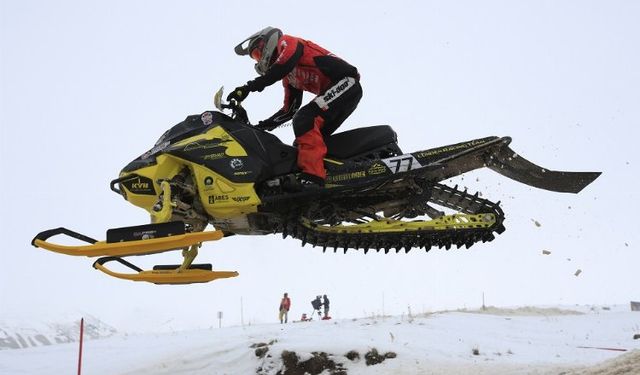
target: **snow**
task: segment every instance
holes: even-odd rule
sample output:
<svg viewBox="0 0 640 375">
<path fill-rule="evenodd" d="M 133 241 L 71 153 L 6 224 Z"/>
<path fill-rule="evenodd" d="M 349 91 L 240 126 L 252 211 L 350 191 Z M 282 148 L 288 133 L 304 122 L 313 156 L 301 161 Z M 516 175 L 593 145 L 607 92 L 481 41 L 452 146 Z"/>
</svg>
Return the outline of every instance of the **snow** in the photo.
<svg viewBox="0 0 640 375">
<path fill-rule="evenodd" d="M 484 310 L 470 311 L 463 310 L 421 314 L 416 316 L 374 317 L 352 319 L 240 326 L 168 333 L 120 334 L 104 339 L 84 341 L 83 374 L 249 374 L 274 375 L 283 369 L 281 355 L 282 351 L 294 351 L 302 361 L 311 358 L 314 352 L 324 352 L 337 363 L 341 363 L 347 374 L 556 374 L 562 372 L 569 374 L 627 374 L 640 373 L 640 340 L 632 339 L 640 330 L 640 313 L 629 311 L 629 306 L 599 307 L 525 307 L 508 309 L 489 307 Z M 59 374 L 76 372 L 78 343 L 66 343 L 42 347 L 0 351 L 0 374 Z M 381 354 L 392 352 L 398 355 L 372 367 L 365 364 L 364 354 L 374 348 Z M 255 353 L 256 345 L 268 346 L 267 355 L 260 359 Z M 361 357 L 353 362 L 343 355 L 354 349 Z"/>
<path fill-rule="evenodd" d="M 94 339 L 111 336 L 117 330 L 89 314 L 76 312 L 68 312 L 64 314 L 50 314 L 46 320 L 40 319 L 36 313 L 23 313 L 19 315 L 15 315 L 4 313 L 0 316 L 0 350 L 22 348 L 72 342 L 78 340 L 80 317 L 84 317 L 84 330 L 86 339 Z"/>
</svg>

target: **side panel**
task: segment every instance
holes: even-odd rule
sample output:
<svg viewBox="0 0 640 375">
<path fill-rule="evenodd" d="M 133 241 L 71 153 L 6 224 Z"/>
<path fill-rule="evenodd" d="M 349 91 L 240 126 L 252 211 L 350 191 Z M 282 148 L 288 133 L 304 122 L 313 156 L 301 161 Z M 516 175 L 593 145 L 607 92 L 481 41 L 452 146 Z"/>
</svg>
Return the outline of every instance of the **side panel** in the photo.
<svg viewBox="0 0 640 375">
<path fill-rule="evenodd" d="M 205 133 L 185 140 L 176 144 L 169 152 L 174 155 L 186 159 L 184 163 L 190 167 L 201 202 L 206 212 L 211 216 L 217 218 L 228 218 L 256 211 L 260 201 L 255 191 L 253 182 L 259 172 L 260 164 L 256 159 L 248 155 L 243 146 L 220 125 L 212 128 Z"/>
<path fill-rule="evenodd" d="M 215 218 L 229 218 L 257 211 L 257 207 L 261 202 L 255 191 L 253 183 L 235 183 L 230 181 L 219 174 L 207 168 L 196 164 L 192 164 L 192 169 L 200 199 L 205 210 L 209 215 Z"/>
<path fill-rule="evenodd" d="M 158 183 L 159 179 L 170 179 L 181 171 L 187 165 L 191 171 L 201 202 L 207 214 L 215 218 L 228 218 L 255 212 L 261 202 L 255 192 L 253 183 L 238 183 L 230 181 L 220 174 L 208 168 L 170 155 L 164 154 L 158 156 L 156 164 L 130 172 L 122 173 L 120 177 L 131 175 L 133 179 L 125 181 L 121 185 L 129 202 L 151 213 L 153 205 L 157 203 L 162 189 Z"/>
<path fill-rule="evenodd" d="M 158 155 L 156 164 L 129 172 L 122 172 L 119 177 L 124 177 L 128 175 L 137 176 L 129 180 L 120 183 L 126 194 L 126 198 L 129 202 L 150 212 L 153 206 L 158 200 L 161 190 L 158 180 L 170 178 L 177 174 L 182 168 L 182 164 L 174 158 L 168 155 Z"/>
<path fill-rule="evenodd" d="M 249 155 L 242 145 L 221 126 L 215 126 L 203 134 L 188 138 L 174 145 L 169 149 L 166 152 L 182 159 L 188 160 L 194 164 L 200 165 L 216 172 L 228 180 L 238 183 L 245 183 L 254 182 L 263 167 L 261 160 L 253 155 Z"/>
<path fill-rule="evenodd" d="M 510 139 L 494 137 L 487 137 L 478 139 L 426 150 L 394 156 L 382 159 L 356 163 L 342 163 L 326 159 L 327 175 L 326 183 L 330 185 L 361 185 L 369 183 L 375 180 L 383 180 L 394 175 L 401 176 L 409 171 L 423 170 L 414 174 L 421 174 L 426 178 L 438 181 L 467 172 L 485 166 L 483 156 L 486 150 L 491 147 L 499 148 L 504 142 L 508 143 Z"/>
</svg>

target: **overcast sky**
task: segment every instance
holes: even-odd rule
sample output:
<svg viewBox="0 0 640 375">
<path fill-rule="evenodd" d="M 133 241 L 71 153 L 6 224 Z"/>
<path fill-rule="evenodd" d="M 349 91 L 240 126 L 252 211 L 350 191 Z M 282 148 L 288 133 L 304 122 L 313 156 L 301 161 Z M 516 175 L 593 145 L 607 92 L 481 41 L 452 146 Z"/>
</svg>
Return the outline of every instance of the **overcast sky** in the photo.
<svg viewBox="0 0 640 375">
<path fill-rule="evenodd" d="M 638 211 L 639 153 L 636 146 L 640 115 L 640 1 L 341 1 L 307 2 L 210 1 L 1 1 L 0 152 L 2 212 L 1 226 L 0 314 L 85 310 L 117 326 L 134 326 L 166 318 L 179 328 L 215 325 L 217 311 L 224 311 L 227 324 L 239 324 L 241 298 L 244 322 L 274 322 L 282 292 L 291 294 L 293 319 L 311 311 L 309 301 L 317 294 L 329 294 L 335 317 L 352 317 L 381 312 L 391 313 L 480 306 L 484 292 L 487 304 L 506 306 L 532 304 L 621 303 L 640 299 L 637 278 L 640 263 L 638 231 L 634 214 Z M 376 124 L 392 124 L 406 153 L 491 135 L 513 137 L 512 148 L 530 161 L 553 170 L 602 171 L 603 175 L 578 195 L 558 194 L 527 187 L 489 171 L 476 171 L 454 182 L 502 203 L 507 231 L 488 244 L 478 244 L 467 250 L 414 250 L 408 254 L 329 254 L 280 236 L 234 237 L 203 246 L 197 261 L 222 270 L 237 270 L 241 276 L 202 285 L 158 286 L 109 278 L 90 267 L 93 259 L 64 256 L 31 247 L 30 241 L 38 231 L 63 226 L 101 240 L 108 228 L 148 223 L 148 214 L 110 191 L 108 184 L 125 164 L 147 150 L 166 129 L 190 115 L 212 109 L 212 95 L 221 84 L 230 89 L 255 77 L 251 59 L 234 55 L 233 47 L 247 36 L 268 25 L 314 41 L 355 65 L 361 73 L 364 98 L 341 130 Z M 277 83 L 260 94 L 254 93 L 245 101 L 253 122 L 268 117 L 282 105 L 282 87 Z M 129 260 L 144 267 L 181 261 L 179 251 Z M 291 127 L 274 132 L 286 143 L 293 139 Z"/>
</svg>

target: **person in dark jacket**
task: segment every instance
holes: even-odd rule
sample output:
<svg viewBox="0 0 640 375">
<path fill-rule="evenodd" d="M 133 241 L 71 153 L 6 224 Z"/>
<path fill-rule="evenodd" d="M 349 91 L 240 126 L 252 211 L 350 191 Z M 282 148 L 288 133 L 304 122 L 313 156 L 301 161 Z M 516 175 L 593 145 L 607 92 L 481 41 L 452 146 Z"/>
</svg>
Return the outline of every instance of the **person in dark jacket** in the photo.
<svg viewBox="0 0 640 375">
<path fill-rule="evenodd" d="M 323 296 L 323 300 L 324 316 L 325 318 L 329 317 L 330 302 L 326 294 L 324 295 Z"/>
<path fill-rule="evenodd" d="M 312 306 L 315 312 L 316 310 L 318 314 L 318 316 L 320 316 L 322 315 L 320 309 L 322 306 L 321 296 L 318 295 L 315 299 L 311 301 Z"/>
<path fill-rule="evenodd" d="M 292 118 L 298 152 L 297 163 L 302 172 L 298 177 L 298 183 L 293 190 L 323 187 L 326 176 L 323 159 L 327 152 L 324 139 L 332 134 L 356 108 L 362 96 L 362 89 L 359 82 L 360 76 L 356 68 L 313 42 L 297 37 L 283 34 L 280 29 L 268 27 L 249 37 L 234 48 L 237 55 L 248 55 L 256 61 L 255 68 L 260 76 L 235 89 L 228 95 L 227 100 L 241 102 L 252 92 L 259 92 L 281 79 L 284 89 L 284 106 L 269 118 L 258 123 L 256 127 L 270 131 Z M 301 107 L 304 90 L 317 95 L 311 102 Z"/>
</svg>

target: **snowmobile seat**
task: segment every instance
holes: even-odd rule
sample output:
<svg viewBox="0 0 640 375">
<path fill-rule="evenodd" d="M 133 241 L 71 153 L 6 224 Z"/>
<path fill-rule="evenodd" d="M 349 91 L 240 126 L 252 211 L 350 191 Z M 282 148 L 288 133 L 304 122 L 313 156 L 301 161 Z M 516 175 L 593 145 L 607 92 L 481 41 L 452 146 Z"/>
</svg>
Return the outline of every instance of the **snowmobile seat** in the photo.
<svg viewBox="0 0 640 375">
<path fill-rule="evenodd" d="M 397 144 L 397 136 L 394 130 L 389 125 L 379 125 L 375 126 L 363 127 L 331 135 L 331 136 L 324 139 L 327 147 L 327 156 L 342 159 L 348 159 L 378 153 L 382 151 L 387 152 L 380 155 L 371 155 L 374 157 L 383 157 L 395 155 L 402 153 Z"/>
</svg>

